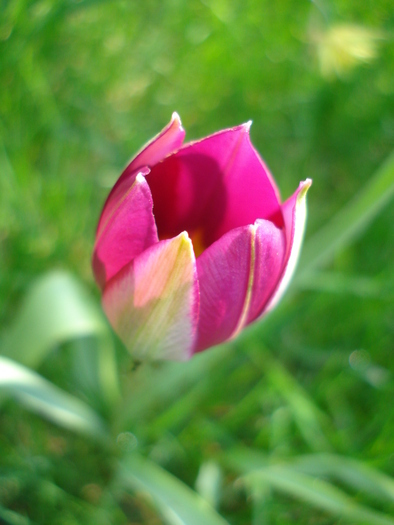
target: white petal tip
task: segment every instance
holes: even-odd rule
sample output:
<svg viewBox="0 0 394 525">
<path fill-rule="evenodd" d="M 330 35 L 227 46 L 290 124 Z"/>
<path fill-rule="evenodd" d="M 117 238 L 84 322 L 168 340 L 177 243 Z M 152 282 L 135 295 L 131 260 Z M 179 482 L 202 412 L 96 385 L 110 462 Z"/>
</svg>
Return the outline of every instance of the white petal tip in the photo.
<svg viewBox="0 0 394 525">
<path fill-rule="evenodd" d="M 299 200 L 305 197 L 307 192 L 311 186 L 312 184 L 312 179 L 309 179 L 309 178 L 300 183 L 299 192 L 297 198 L 297 200 Z"/>
<path fill-rule="evenodd" d="M 176 122 L 179 128 L 182 128 L 182 125 L 180 117 L 178 113 L 176 112 L 174 112 L 172 113 L 171 122 Z"/>
<path fill-rule="evenodd" d="M 145 167 L 141 168 L 136 176 L 136 178 L 135 180 L 139 183 L 141 183 L 146 176 L 147 175 L 150 173 L 150 169 L 148 167 Z"/>
<path fill-rule="evenodd" d="M 249 121 L 243 124 L 242 126 L 245 132 L 249 132 L 250 128 L 252 124 L 252 120 L 249 120 Z"/>
</svg>

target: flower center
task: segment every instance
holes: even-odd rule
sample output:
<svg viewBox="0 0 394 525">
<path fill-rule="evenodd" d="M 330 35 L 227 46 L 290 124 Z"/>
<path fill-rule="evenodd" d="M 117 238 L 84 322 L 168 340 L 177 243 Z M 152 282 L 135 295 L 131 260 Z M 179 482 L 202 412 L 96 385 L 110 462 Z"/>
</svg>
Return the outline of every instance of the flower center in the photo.
<svg viewBox="0 0 394 525">
<path fill-rule="evenodd" d="M 188 232 L 192 242 L 195 255 L 196 259 L 207 247 L 204 242 L 204 233 L 202 228 L 198 228 L 192 232 Z"/>
</svg>

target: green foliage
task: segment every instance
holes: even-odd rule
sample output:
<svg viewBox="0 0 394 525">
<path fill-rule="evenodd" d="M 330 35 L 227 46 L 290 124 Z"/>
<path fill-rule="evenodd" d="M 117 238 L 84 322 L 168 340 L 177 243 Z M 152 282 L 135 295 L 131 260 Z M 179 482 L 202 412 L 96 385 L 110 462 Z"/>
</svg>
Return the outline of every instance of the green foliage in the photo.
<svg viewBox="0 0 394 525">
<path fill-rule="evenodd" d="M 0 522 L 15 524 L 91 525 L 228 523 L 232 525 L 332 524 L 346 523 L 391 525 L 394 513 L 393 309 L 394 289 L 393 169 L 394 121 L 393 45 L 394 14 L 391 0 L 315 2 L 216 0 L 193 1 L 1 0 L 0 27 L 0 397 Z M 312 178 L 307 236 L 296 280 L 280 306 L 263 322 L 246 330 L 237 340 L 197 356 L 187 363 L 165 363 L 135 368 L 103 319 L 89 268 L 94 232 L 103 200 L 130 156 L 167 123 L 173 110 L 180 112 L 189 140 L 253 118 L 252 139 L 268 163 L 285 197 L 294 190 L 300 179 Z"/>
</svg>

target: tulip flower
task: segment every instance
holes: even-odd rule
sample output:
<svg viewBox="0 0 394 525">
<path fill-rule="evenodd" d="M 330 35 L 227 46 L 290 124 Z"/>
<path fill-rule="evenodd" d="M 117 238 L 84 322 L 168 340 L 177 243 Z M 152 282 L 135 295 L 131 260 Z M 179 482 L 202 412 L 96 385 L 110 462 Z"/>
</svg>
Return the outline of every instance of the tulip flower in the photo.
<svg viewBox="0 0 394 525">
<path fill-rule="evenodd" d="M 103 308 L 112 326 L 135 359 L 143 360 L 162 359 L 186 360 L 196 353 L 233 338 L 245 327 L 270 311 L 282 295 L 294 271 L 302 240 L 306 214 L 305 195 L 311 183 L 309 179 L 301 183 L 293 195 L 283 203 L 271 174 L 251 143 L 249 135 L 250 123 L 221 131 L 198 141 L 183 144 L 185 133 L 178 115 L 174 112 L 171 122 L 135 156 L 123 172 L 107 198 L 98 225 L 93 258 L 93 268 L 96 280 L 102 290 Z"/>
</svg>

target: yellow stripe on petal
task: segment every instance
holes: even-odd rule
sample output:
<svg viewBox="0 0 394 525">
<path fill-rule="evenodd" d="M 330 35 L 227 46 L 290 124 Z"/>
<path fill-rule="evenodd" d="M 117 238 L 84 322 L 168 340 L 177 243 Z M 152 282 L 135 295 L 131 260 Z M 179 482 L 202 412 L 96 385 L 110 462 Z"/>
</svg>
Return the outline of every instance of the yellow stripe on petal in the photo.
<svg viewBox="0 0 394 525">
<path fill-rule="evenodd" d="M 256 237 L 257 225 L 255 224 L 250 226 L 251 240 L 250 264 L 249 277 L 248 282 L 243 309 L 237 326 L 231 336 L 231 339 L 235 338 L 242 330 L 246 325 L 250 308 L 252 295 L 253 286 L 254 278 L 254 271 L 256 259 Z"/>
</svg>

